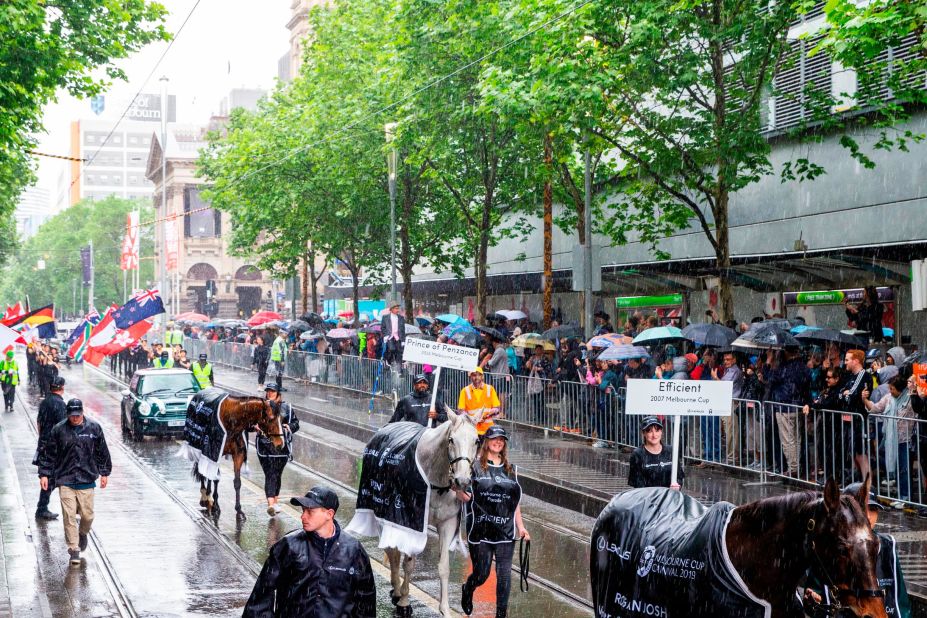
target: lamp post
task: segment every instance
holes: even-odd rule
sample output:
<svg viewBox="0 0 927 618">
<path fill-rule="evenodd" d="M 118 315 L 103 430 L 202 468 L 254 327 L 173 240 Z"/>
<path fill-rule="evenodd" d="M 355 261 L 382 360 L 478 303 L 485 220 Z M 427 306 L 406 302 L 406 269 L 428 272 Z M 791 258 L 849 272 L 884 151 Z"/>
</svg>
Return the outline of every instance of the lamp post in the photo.
<svg viewBox="0 0 927 618">
<path fill-rule="evenodd" d="M 162 158 L 161 173 L 161 217 L 167 219 L 167 176 L 166 171 L 167 139 L 166 135 L 167 115 L 168 79 L 165 75 L 159 79 L 161 86 L 161 154 Z M 164 301 L 169 301 L 166 269 L 167 265 L 167 226 L 173 223 L 165 220 L 162 225 L 162 241 L 159 253 L 160 277 L 160 292 Z M 168 315 L 166 311 L 162 316 L 162 328 L 166 330 Z M 170 307 L 169 303 L 165 302 L 165 307 Z"/>
<path fill-rule="evenodd" d="M 386 142 L 390 147 L 387 154 L 388 172 L 388 180 L 390 204 L 390 233 L 391 255 L 391 302 L 397 300 L 396 244 L 396 184 L 397 162 L 398 153 L 392 145 L 395 134 L 397 123 L 387 123 L 385 126 L 385 134 Z"/>
</svg>

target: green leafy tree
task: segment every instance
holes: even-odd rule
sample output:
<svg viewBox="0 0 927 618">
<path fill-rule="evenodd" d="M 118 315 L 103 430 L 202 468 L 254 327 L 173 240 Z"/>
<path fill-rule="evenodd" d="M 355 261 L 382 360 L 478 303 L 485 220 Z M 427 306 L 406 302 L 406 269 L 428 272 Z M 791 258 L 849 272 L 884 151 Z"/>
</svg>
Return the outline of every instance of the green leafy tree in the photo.
<svg viewBox="0 0 927 618">
<path fill-rule="evenodd" d="M 0 299 L 9 305 L 28 298 L 32 307 L 54 303 L 58 312 L 70 312 L 75 309 L 75 297 L 80 298 L 82 274 L 80 250 L 92 240 L 94 249 L 94 297 L 96 308 L 104 308 L 111 303 L 123 304 L 123 276 L 120 267 L 122 244 L 126 229 L 126 215 L 141 205 L 135 201 L 112 197 L 97 201 L 85 199 L 70 207 L 44 223 L 33 237 L 29 238 L 16 252 L 15 258 L 3 273 Z M 154 213 L 150 206 L 145 205 L 141 207 L 140 281 L 144 282 L 154 278 L 153 252 L 153 229 L 143 224 L 154 219 Z M 40 259 L 44 264 L 44 269 L 38 269 Z M 79 313 L 86 308 L 76 307 Z"/>
<path fill-rule="evenodd" d="M 162 24 L 167 11 L 161 4 L 142 0 L 70 0 L 63 2 L 28 0 L 8 0 L 0 4 L 0 94 L 0 219 L 11 215 L 22 189 L 35 179 L 29 152 L 35 147 L 36 137 L 43 129 L 41 121 L 43 107 L 54 100 L 62 88 L 75 97 L 99 95 L 113 79 L 125 79 L 125 73 L 112 62 L 125 58 L 148 43 L 169 38 Z"/>
</svg>

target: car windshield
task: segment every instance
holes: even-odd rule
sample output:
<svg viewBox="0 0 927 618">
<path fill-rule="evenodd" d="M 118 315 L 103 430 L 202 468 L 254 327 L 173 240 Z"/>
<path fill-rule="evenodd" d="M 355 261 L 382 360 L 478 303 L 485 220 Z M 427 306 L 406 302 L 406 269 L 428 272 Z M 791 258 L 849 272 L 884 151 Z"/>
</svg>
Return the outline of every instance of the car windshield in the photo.
<svg viewBox="0 0 927 618">
<path fill-rule="evenodd" d="M 192 374 L 168 374 L 158 375 L 153 375 L 145 376 L 139 390 L 140 395 L 171 393 L 185 390 L 188 392 L 195 392 L 196 388 Z"/>
</svg>

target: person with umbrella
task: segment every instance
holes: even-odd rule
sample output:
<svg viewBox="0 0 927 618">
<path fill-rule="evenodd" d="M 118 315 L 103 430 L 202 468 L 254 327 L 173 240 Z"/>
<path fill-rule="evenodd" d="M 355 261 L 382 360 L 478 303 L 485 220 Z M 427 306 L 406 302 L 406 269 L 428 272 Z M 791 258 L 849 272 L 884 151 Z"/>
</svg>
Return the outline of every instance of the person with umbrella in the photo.
<svg viewBox="0 0 927 618">
<path fill-rule="evenodd" d="M 383 351 L 383 357 L 390 365 L 401 361 L 403 348 L 406 335 L 405 326 L 405 320 L 399 315 L 400 303 L 394 300 L 389 303 L 389 312 L 385 314 L 381 317 L 381 334 L 384 346 Z"/>
</svg>

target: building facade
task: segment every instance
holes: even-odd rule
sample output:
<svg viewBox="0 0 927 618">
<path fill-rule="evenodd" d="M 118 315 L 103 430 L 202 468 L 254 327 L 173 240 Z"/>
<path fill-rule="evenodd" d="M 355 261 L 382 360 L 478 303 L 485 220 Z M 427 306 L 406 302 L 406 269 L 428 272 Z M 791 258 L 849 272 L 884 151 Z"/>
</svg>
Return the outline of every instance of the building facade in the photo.
<svg viewBox="0 0 927 618">
<path fill-rule="evenodd" d="M 47 189 L 36 186 L 30 186 L 24 190 L 19 199 L 14 215 L 16 223 L 16 230 L 20 240 L 24 241 L 33 236 L 41 225 L 55 214 L 51 201 L 50 193 Z"/>
</svg>

